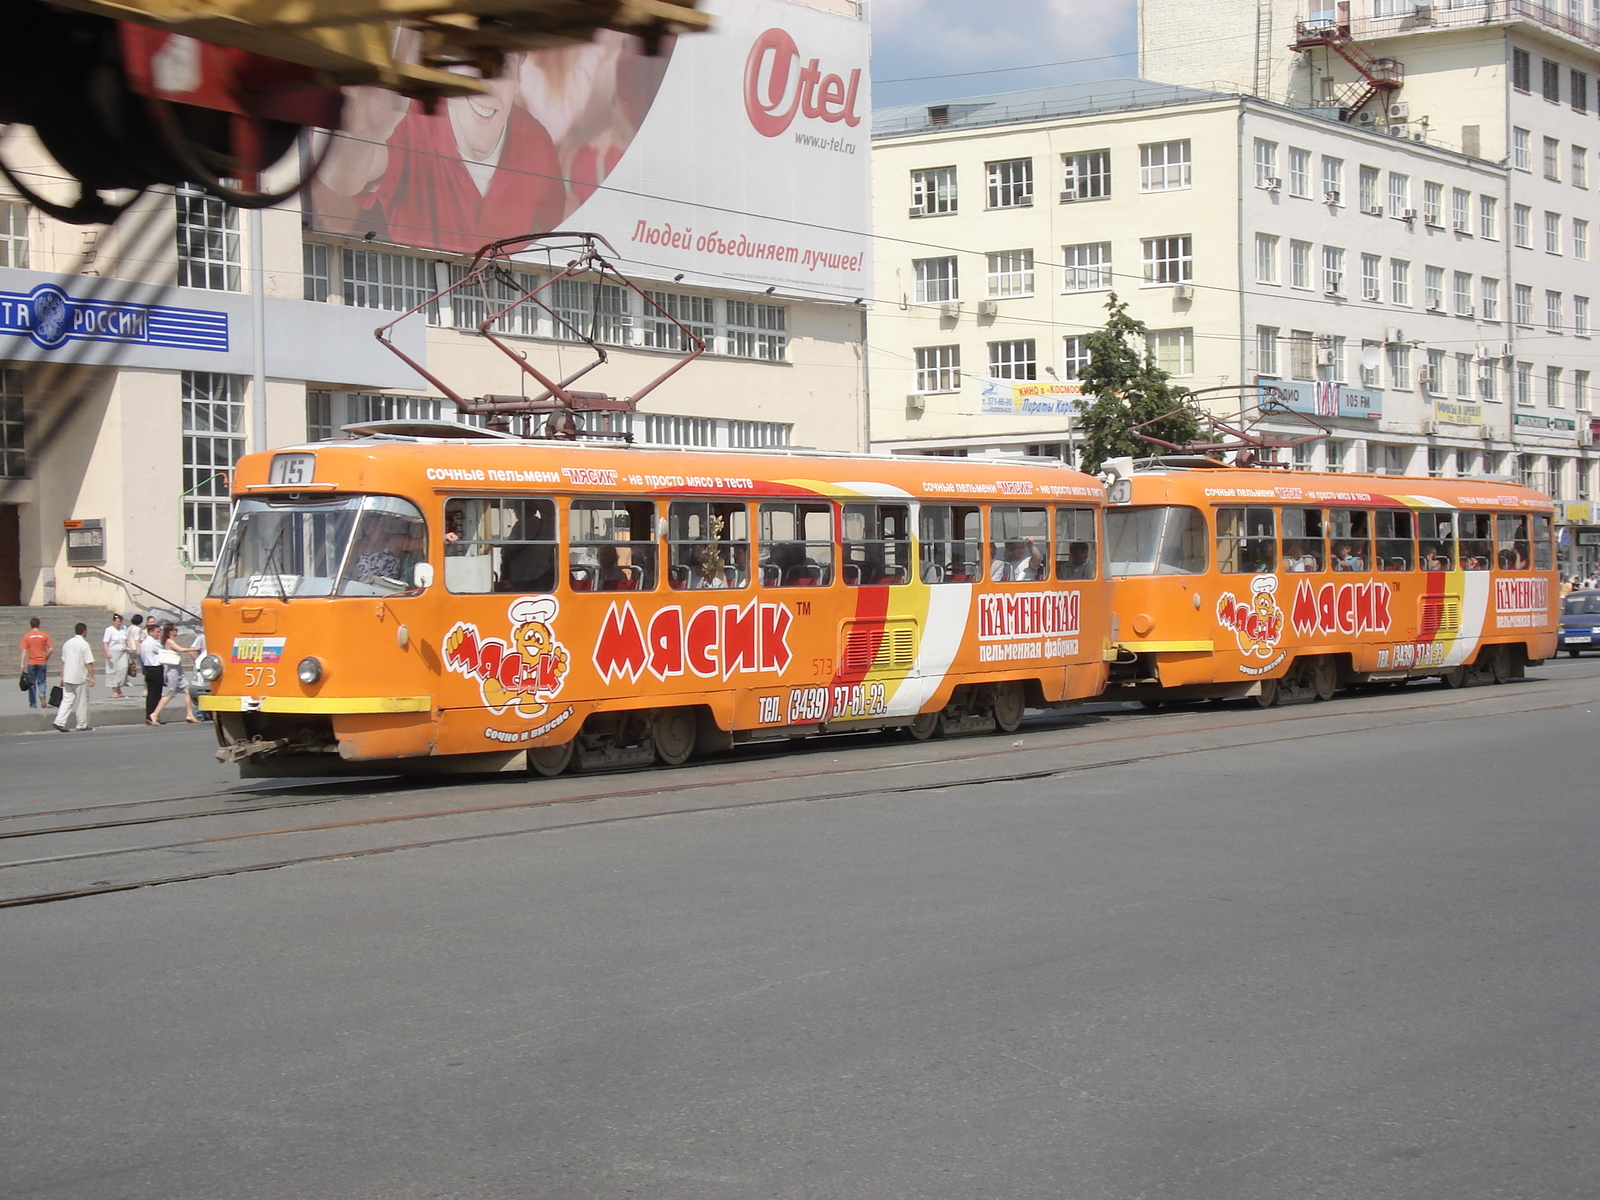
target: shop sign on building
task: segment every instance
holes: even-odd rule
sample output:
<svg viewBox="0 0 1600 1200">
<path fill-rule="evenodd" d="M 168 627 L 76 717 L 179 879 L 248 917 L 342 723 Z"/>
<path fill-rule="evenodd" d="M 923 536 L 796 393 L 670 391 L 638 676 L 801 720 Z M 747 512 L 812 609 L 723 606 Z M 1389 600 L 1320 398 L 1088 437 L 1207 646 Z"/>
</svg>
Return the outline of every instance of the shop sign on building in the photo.
<svg viewBox="0 0 1600 1200">
<path fill-rule="evenodd" d="M 979 380 L 980 412 L 986 415 L 1040 416 L 1049 415 L 1069 417 L 1078 412 L 1080 404 L 1080 385 L 1075 382 L 1047 382 L 983 378 Z"/>
<path fill-rule="evenodd" d="M 1542 414 L 1517 412 L 1513 414 L 1513 424 L 1520 428 L 1544 432 L 1557 436 L 1575 432 L 1577 427 L 1574 419 L 1570 418 L 1550 416 Z"/>
<path fill-rule="evenodd" d="M 1358 389 L 1334 382 L 1260 380 L 1262 401 L 1279 398 L 1290 410 L 1322 417 L 1378 418 L 1382 416 L 1382 392 L 1375 389 Z"/>
<path fill-rule="evenodd" d="M 1441 425 L 1462 426 L 1475 426 L 1483 424 L 1483 408 L 1481 404 L 1459 401 L 1435 400 L 1433 404 L 1435 422 Z"/>
</svg>

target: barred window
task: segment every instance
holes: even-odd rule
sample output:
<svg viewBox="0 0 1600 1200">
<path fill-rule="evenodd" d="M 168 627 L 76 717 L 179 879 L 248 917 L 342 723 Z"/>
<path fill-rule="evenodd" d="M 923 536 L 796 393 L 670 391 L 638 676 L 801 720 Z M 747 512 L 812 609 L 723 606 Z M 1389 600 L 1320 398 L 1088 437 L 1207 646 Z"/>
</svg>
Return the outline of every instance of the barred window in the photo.
<svg viewBox="0 0 1600 1200">
<path fill-rule="evenodd" d="M 306 396 L 306 441 L 311 442 L 328 440 L 334 437 L 333 396 L 329 391 L 308 389 Z"/>
<path fill-rule="evenodd" d="M 916 303 L 932 303 L 953 301 L 959 298 L 958 266 L 956 256 L 913 260 L 915 287 L 914 298 Z"/>
<path fill-rule="evenodd" d="M 989 296 L 1002 297 L 1031 295 L 1034 291 L 1034 270 L 1033 251 L 1028 249 L 988 253 L 988 292 Z"/>
<path fill-rule="evenodd" d="M 945 167 L 911 172 L 912 188 L 912 215 L 922 216 L 951 214 L 957 212 L 956 167 Z"/>
<path fill-rule="evenodd" d="M 915 363 L 915 381 L 914 390 L 919 393 L 957 392 L 961 389 L 960 358 L 960 348 L 957 344 L 944 346 L 922 347 L 914 349 Z"/>
<path fill-rule="evenodd" d="M 244 410 L 242 378 L 219 373 L 184 371 L 181 376 L 182 436 L 183 538 L 190 562 L 195 565 L 214 564 L 229 522 L 231 471 L 244 449 Z"/>
<path fill-rule="evenodd" d="M 423 258 L 386 252 L 344 248 L 341 252 L 343 302 L 354 307 L 404 312 L 420 304 L 437 290 L 431 261 Z M 429 321 L 436 321 L 436 307 L 430 306 Z"/>
<path fill-rule="evenodd" d="M 479 278 L 471 286 L 457 289 L 450 294 L 452 321 L 456 328 L 475 332 L 492 313 L 499 313 L 515 303 L 497 319 L 492 327 L 494 333 L 515 336 L 534 336 L 539 333 L 540 305 L 530 300 L 518 300 L 519 296 L 532 292 L 539 282 L 534 275 L 518 272 L 511 276 L 516 284 L 492 274 Z M 450 280 L 454 284 L 466 279 L 467 267 L 453 263 L 450 267 Z"/>
<path fill-rule="evenodd" d="M 1192 183 L 1190 142 L 1186 139 L 1140 145 L 1141 168 L 1141 191 L 1148 192 L 1189 188 Z"/>
<path fill-rule="evenodd" d="M 238 210 L 190 185 L 181 185 L 175 191 L 178 286 L 220 290 L 239 291 L 241 286 L 240 264 L 241 260 Z"/>
<path fill-rule="evenodd" d="M 23 478 L 26 473 L 26 458 L 24 442 L 25 423 L 22 372 L 9 369 L 0 369 L 0 478 Z"/>
<path fill-rule="evenodd" d="M 27 205 L 15 202 L 0 202 L 0 267 L 28 268 L 30 263 L 29 246 L 29 210 Z"/>
<path fill-rule="evenodd" d="M 1031 158 L 987 163 L 988 208 L 998 208 L 1027 206 L 1033 203 L 1033 165 Z"/>
<path fill-rule="evenodd" d="M 767 448 L 788 446 L 791 440 L 792 424 L 783 423 L 731 420 L 729 424 L 729 445 L 734 448 Z"/>
<path fill-rule="evenodd" d="M 1301 330 L 1291 330 L 1289 340 L 1290 373 L 1292 378 L 1299 380 L 1311 380 L 1315 378 L 1315 336 L 1311 331 Z"/>
<path fill-rule="evenodd" d="M 999 379 L 1032 380 L 1037 379 L 1036 344 L 1034 338 L 988 343 L 989 371 L 991 377 Z"/>
<path fill-rule="evenodd" d="M 1096 242 L 1063 247 L 1065 267 L 1064 276 L 1064 292 L 1107 289 L 1112 286 L 1111 242 Z"/>
<path fill-rule="evenodd" d="M 727 303 L 727 353 L 732 356 L 780 362 L 786 360 L 786 309 L 782 306 L 730 299 Z"/>
<path fill-rule="evenodd" d="M 713 297 L 649 290 L 645 293 L 651 304 L 659 306 L 660 311 L 648 304 L 643 307 L 641 320 L 644 347 L 686 352 L 693 350 L 693 344 L 672 318 L 686 327 L 689 333 L 703 341 L 708 352 L 714 349 L 715 323 L 715 302 Z"/>
<path fill-rule="evenodd" d="M 711 418 L 675 416 L 662 414 L 639 414 L 642 425 L 642 441 L 646 444 L 708 447 L 714 445 L 715 421 Z"/>
<path fill-rule="evenodd" d="M 1191 281 L 1193 276 L 1192 238 L 1190 234 L 1143 239 L 1143 279 L 1146 284 L 1169 284 Z"/>
<path fill-rule="evenodd" d="M 560 340 L 583 340 L 586 336 L 602 344 L 625 345 L 629 343 L 632 324 L 627 291 L 619 285 L 601 284 L 569 278 L 555 279 L 547 292 L 549 305 L 555 315 L 554 336 Z"/>
</svg>

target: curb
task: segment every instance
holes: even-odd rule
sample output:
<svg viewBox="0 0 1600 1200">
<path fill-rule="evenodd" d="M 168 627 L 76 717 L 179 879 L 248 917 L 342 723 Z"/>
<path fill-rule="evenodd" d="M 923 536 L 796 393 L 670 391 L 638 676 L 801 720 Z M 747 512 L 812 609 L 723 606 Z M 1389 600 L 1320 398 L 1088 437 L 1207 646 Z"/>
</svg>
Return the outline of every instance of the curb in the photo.
<svg viewBox="0 0 1600 1200">
<path fill-rule="evenodd" d="M 31 710 L 18 714 L 0 714 L 0 735 L 37 733 L 51 731 L 55 710 L 47 708 L 39 710 Z M 112 708 L 108 705 L 91 704 L 90 719 L 92 728 L 116 726 L 137 726 L 145 722 L 142 702 L 138 707 Z M 170 713 L 164 714 L 163 724 L 184 724 L 181 706 L 175 720 Z"/>
</svg>

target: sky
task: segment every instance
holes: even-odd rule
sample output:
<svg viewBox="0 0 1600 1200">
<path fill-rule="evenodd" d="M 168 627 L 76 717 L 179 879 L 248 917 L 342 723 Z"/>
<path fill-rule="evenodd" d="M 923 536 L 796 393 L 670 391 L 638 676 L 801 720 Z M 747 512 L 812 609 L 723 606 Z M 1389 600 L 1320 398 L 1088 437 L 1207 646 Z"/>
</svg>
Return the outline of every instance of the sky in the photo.
<svg viewBox="0 0 1600 1200">
<path fill-rule="evenodd" d="M 1083 80 L 1133 76 L 1137 73 L 1135 0 L 870 0 L 874 47 L 872 66 L 875 107 L 927 102 Z M 1034 69 L 994 71 L 998 68 L 1031 67 L 1052 64 Z"/>
</svg>

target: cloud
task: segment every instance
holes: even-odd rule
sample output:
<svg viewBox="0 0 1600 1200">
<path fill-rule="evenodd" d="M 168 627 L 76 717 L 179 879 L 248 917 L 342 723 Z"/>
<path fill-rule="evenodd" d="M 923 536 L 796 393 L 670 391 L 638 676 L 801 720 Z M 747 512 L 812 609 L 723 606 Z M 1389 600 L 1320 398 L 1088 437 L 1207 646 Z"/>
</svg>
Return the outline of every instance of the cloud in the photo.
<svg viewBox="0 0 1600 1200">
<path fill-rule="evenodd" d="M 873 69 L 876 105 L 893 104 L 1020 89 L 1053 83 L 1136 74 L 1134 0 L 1007 0 L 1003 3 L 976 4 L 969 0 L 873 0 L 871 7 L 874 44 Z M 1098 58 L 1065 66 L 937 79 L 921 77 Z M 882 83 L 914 77 L 913 83 Z M 1102 58 L 1121 53 L 1127 57 Z"/>
</svg>

